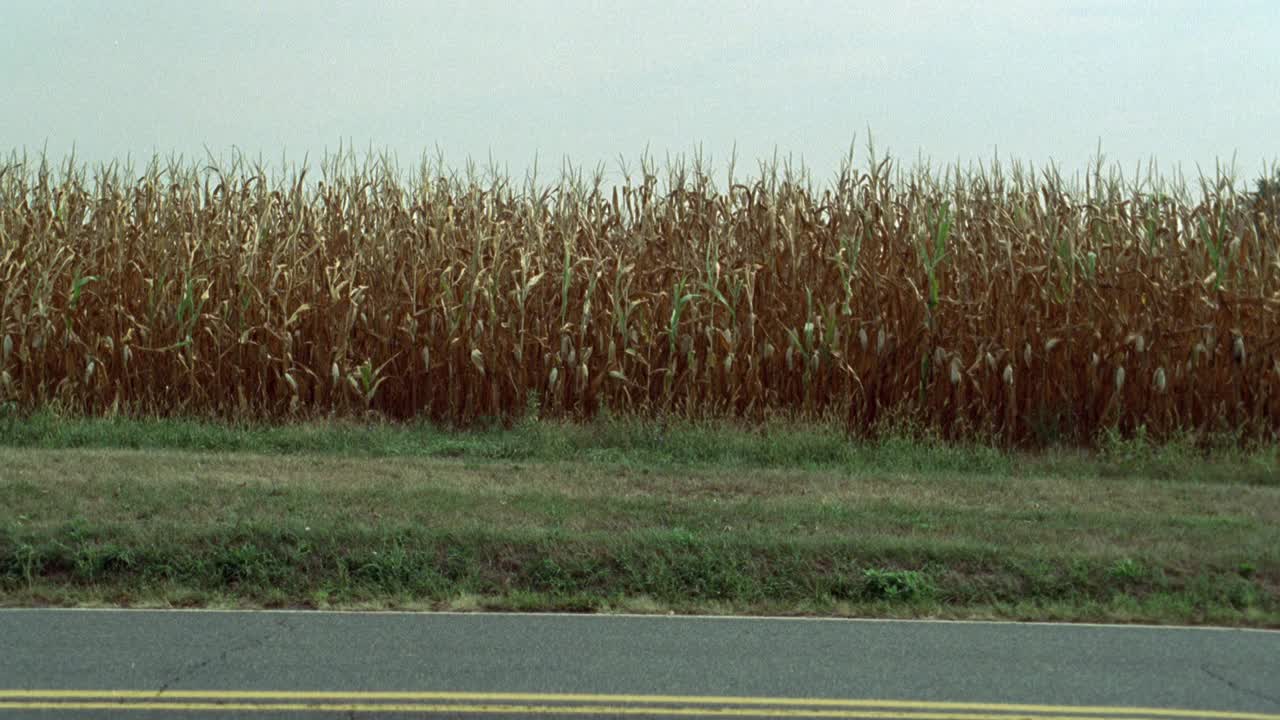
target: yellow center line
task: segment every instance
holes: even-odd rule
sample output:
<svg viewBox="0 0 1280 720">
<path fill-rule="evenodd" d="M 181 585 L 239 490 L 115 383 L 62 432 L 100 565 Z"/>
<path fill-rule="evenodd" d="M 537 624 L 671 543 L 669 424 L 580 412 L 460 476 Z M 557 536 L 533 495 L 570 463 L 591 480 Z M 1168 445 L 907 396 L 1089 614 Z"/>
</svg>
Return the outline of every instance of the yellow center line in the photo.
<svg viewBox="0 0 1280 720">
<path fill-rule="evenodd" d="M 96 710 L 296 712 L 426 713 L 562 715 L 615 715 L 705 717 L 783 717 L 806 718 L 882 718 L 894 720 L 1112 720 L 1112 716 L 939 712 L 934 711 L 914 712 L 895 710 L 861 710 L 778 708 L 678 707 L 619 705 L 556 705 L 385 703 L 301 703 L 289 702 L 267 703 L 223 702 L 78 702 L 0 701 L 0 710 Z"/>
<path fill-rule="evenodd" d="M 808 717 L 895 717 L 969 719 L 1058 716 L 1082 720 L 1089 716 L 1115 718 L 1209 718 L 1215 720 L 1280 720 L 1280 715 L 1263 713 L 1112 706 L 1078 706 L 898 700 L 665 695 L 477 692 L 419 691 L 269 691 L 225 690 L 0 690 L 0 708 L 19 708 L 197 710 L 211 709 L 278 710 L 290 708 L 371 712 L 413 711 L 428 712 L 465 712 L 658 714 L 765 715 Z M 663 705 L 735 707 L 659 707 Z M 107 699 L 112 702 L 71 702 Z M 545 703 L 572 703 L 577 705 L 549 705 Z M 871 709 L 875 712 L 859 712 L 854 709 Z"/>
</svg>

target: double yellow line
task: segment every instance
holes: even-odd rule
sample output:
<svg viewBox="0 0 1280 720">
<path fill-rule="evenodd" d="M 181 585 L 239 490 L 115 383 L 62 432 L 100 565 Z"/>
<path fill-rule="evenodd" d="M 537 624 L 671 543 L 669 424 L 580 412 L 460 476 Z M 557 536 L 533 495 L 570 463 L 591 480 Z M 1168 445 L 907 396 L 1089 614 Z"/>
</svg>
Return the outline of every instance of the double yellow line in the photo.
<svg viewBox="0 0 1280 720">
<path fill-rule="evenodd" d="M 0 719 L 4 710 L 227 712 L 308 712 L 523 715 L 580 715 L 670 717 L 878 718 L 901 720 L 1163 720 L 1174 718 L 1204 718 L 1208 720 L 1280 720 L 1277 714 L 1157 708 L 974 703 L 891 700 L 861 700 L 654 695 L 513 693 L 481 692 L 189 691 L 87 690 L 0 690 Z"/>
</svg>

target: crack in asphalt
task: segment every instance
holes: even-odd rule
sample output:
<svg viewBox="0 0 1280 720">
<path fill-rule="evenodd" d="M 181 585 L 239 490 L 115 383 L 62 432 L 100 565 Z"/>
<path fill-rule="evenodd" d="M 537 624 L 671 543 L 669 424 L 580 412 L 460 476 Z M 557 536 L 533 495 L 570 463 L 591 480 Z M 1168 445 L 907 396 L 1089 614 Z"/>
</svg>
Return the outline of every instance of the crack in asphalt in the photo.
<svg viewBox="0 0 1280 720">
<path fill-rule="evenodd" d="M 291 632 L 295 629 L 289 624 L 287 616 L 281 615 L 274 620 L 273 624 L 277 629 L 263 635 L 224 649 L 215 655 L 183 667 L 172 677 L 162 683 L 156 693 L 162 693 L 174 685 L 209 666 L 219 662 L 225 662 L 232 653 L 241 652 L 259 647 L 279 637 L 286 632 Z"/>
<path fill-rule="evenodd" d="M 1212 670 L 1210 664 L 1201 664 L 1200 668 L 1206 675 L 1225 684 L 1234 690 L 1265 700 L 1280 707 L 1280 697 L 1271 695 L 1242 686 L 1236 682 L 1221 674 Z"/>
</svg>

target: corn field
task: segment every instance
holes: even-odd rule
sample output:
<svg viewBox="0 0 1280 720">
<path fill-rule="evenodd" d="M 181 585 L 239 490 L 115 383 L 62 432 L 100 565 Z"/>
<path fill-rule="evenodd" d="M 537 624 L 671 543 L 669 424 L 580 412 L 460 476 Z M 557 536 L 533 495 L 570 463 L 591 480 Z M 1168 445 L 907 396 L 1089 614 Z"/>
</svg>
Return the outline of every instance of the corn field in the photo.
<svg viewBox="0 0 1280 720">
<path fill-rule="evenodd" d="M 81 414 L 176 415 L 267 420 L 366 415 L 456 423 L 521 416 L 535 402 L 541 415 L 586 418 L 598 412 L 682 417 L 843 417 L 858 434 L 899 421 L 953 438 L 996 438 L 1017 444 L 1057 439 L 1087 442 L 1101 431 L 1230 432 L 1273 439 L 1280 428 L 1280 245 L 1275 198 L 1241 190 L 1225 175 L 1200 180 L 1128 179 L 1099 165 L 1075 181 L 1014 165 L 962 170 L 903 169 L 873 154 L 862 169 L 852 160 L 823 188 L 802 172 L 764 165 L 754 177 L 718 185 L 700 163 L 646 164 L 616 184 L 568 170 L 550 184 L 449 169 L 430 160 L 405 173 L 391 160 L 338 154 L 307 171 L 272 172 L 237 159 L 223 167 L 157 159 L 139 171 L 119 164 L 89 169 L 14 156 L 0 166 L 0 404 L 25 411 L 50 406 Z"/>
</svg>

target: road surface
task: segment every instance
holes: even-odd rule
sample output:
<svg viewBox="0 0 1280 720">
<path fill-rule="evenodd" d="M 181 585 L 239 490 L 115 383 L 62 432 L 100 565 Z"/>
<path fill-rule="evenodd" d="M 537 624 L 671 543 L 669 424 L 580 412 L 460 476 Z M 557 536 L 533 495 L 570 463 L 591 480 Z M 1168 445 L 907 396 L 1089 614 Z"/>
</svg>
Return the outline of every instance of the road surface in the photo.
<svg viewBox="0 0 1280 720">
<path fill-rule="evenodd" d="M 925 720 L 990 720 L 1011 718 L 1232 718 L 1236 720 L 1280 720 L 1280 633 L 1260 631 L 1032 624 L 488 614 L 52 610 L 0 610 L 0 720 L 21 718 L 408 717 L 886 717 Z"/>
</svg>

